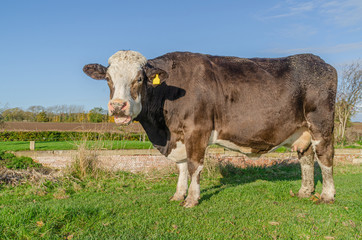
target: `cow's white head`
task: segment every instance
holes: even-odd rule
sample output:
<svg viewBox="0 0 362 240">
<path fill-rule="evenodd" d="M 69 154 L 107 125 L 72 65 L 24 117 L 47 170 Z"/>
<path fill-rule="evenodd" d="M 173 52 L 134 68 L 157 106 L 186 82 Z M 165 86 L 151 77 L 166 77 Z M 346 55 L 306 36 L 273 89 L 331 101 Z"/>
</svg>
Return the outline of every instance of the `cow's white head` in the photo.
<svg viewBox="0 0 362 240">
<path fill-rule="evenodd" d="M 110 89 L 110 99 L 108 106 L 109 114 L 114 117 L 116 124 L 127 124 L 139 115 L 142 109 L 141 96 L 142 86 L 153 84 L 152 80 L 155 78 L 159 78 L 163 81 L 167 77 L 167 73 L 161 69 L 155 68 L 147 64 L 147 60 L 143 55 L 138 52 L 132 51 L 119 51 L 108 59 L 109 66 L 105 67 L 99 64 L 89 64 L 83 67 L 83 71 L 92 78 L 98 80 L 106 79 Z"/>
</svg>

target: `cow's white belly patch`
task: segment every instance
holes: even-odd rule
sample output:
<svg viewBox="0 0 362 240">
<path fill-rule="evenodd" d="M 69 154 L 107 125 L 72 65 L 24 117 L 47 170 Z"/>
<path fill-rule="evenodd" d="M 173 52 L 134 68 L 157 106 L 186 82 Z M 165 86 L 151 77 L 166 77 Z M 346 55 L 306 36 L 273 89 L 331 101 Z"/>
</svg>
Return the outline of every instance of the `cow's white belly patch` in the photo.
<svg viewBox="0 0 362 240">
<path fill-rule="evenodd" d="M 307 128 L 302 127 L 298 129 L 290 136 L 279 145 L 275 147 L 271 150 L 268 152 L 271 152 L 282 146 L 290 147 L 291 148 L 296 151 L 297 150 L 305 151 L 310 145 L 312 142 L 312 137 Z M 217 131 L 213 130 L 209 139 L 209 145 L 214 144 L 219 145 L 228 149 L 240 152 L 244 154 L 252 156 L 255 155 L 252 148 L 239 146 L 230 141 L 218 139 L 218 135 Z"/>
<path fill-rule="evenodd" d="M 244 154 L 252 154 L 252 148 L 239 146 L 230 141 L 218 139 L 218 135 L 217 131 L 213 130 L 209 139 L 209 145 L 215 144 L 226 148 L 231 150 L 240 152 Z"/>
<path fill-rule="evenodd" d="M 285 140 L 282 143 L 275 147 L 271 150 L 268 152 L 271 152 L 282 146 L 289 147 L 287 148 L 292 148 L 293 151 L 297 151 L 297 150 L 301 151 L 305 151 L 310 145 L 312 142 L 312 137 L 307 128 L 303 127 L 298 129 L 295 132 Z"/>
<path fill-rule="evenodd" d="M 171 151 L 171 153 L 166 157 L 169 159 L 176 162 L 181 162 L 186 160 L 187 158 L 186 148 L 184 144 L 182 142 L 178 141 L 177 143 L 176 141 L 176 148 Z"/>
</svg>

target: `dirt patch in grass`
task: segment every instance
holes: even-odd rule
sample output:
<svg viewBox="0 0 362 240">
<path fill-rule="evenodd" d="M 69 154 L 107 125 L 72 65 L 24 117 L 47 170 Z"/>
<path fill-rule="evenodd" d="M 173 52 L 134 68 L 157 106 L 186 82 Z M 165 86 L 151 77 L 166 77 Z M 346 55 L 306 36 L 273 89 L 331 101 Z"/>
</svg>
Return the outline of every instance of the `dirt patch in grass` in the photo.
<svg viewBox="0 0 362 240">
<path fill-rule="evenodd" d="M 60 171 L 56 171 L 48 168 L 36 169 L 28 169 L 24 170 L 24 169 L 17 170 L 9 169 L 4 167 L 0 167 L 0 184 L 4 184 L 3 183 L 15 186 L 28 182 L 33 183 L 40 183 L 46 181 L 50 181 L 55 182 L 63 175 Z"/>
</svg>

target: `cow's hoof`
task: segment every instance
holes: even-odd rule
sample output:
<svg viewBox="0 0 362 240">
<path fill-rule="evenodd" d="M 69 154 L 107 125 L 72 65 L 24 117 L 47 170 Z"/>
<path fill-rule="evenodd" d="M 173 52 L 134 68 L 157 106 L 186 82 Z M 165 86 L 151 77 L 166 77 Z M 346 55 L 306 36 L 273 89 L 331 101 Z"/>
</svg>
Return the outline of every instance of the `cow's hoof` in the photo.
<svg viewBox="0 0 362 240">
<path fill-rule="evenodd" d="M 298 192 L 297 195 L 299 198 L 307 198 L 311 197 L 313 192 L 314 192 L 314 189 L 301 188 Z"/>
<path fill-rule="evenodd" d="M 193 200 L 187 199 L 180 204 L 181 205 L 186 208 L 190 208 L 195 206 L 198 205 L 198 201 L 197 200 Z"/>
<path fill-rule="evenodd" d="M 321 197 L 321 202 L 326 203 L 334 203 L 335 200 L 334 195 L 331 196 L 327 194 L 323 194 L 322 192 Z"/>
<path fill-rule="evenodd" d="M 169 200 L 172 201 L 183 201 L 185 199 L 185 195 L 180 195 L 176 194 L 172 196 L 172 198 L 171 196 Z"/>
<path fill-rule="evenodd" d="M 301 198 L 308 198 L 312 196 L 312 192 L 299 191 L 297 194 L 298 197 Z"/>
</svg>

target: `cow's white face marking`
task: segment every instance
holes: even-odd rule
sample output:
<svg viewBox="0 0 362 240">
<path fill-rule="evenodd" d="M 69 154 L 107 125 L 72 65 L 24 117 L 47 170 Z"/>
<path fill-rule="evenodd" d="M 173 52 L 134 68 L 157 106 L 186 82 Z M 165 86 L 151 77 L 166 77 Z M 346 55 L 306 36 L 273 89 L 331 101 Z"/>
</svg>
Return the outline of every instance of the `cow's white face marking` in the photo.
<svg viewBox="0 0 362 240">
<path fill-rule="evenodd" d="M 137 81 L 140 76 L 141 78 L 142 71 L 142 67 L 147 63 L 147 59 L 141 54 L 137 52 L 133 51 L 119 51 L 110 57 L 108 61 L 109 65 L 107 73 L 110 77 L 112 82 L 113 82 L 114 92 L 113 96 L 111 100 L 118 100 L 127 101 L 129 104 L 126 114 L 134 118 L 138 116 L 142 109 L 140 92 L 135 98 L 132 97 L 131 92 L 132 82 Z"/>
<path fill-rule="evenodd" d="M 170 154 L 166 157 L 169 159 L 176 162 L 181 162 L 186 160 L 187 158 L 187 154 L 185 145 L 181 142 L 180 141 L 176 142 L 176 148 L 172 150 Z"/>
</svg>

